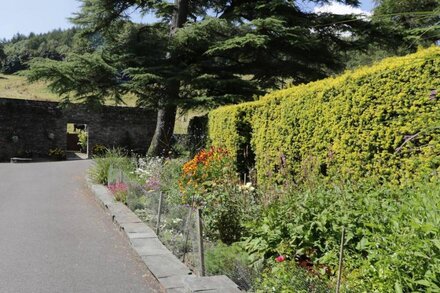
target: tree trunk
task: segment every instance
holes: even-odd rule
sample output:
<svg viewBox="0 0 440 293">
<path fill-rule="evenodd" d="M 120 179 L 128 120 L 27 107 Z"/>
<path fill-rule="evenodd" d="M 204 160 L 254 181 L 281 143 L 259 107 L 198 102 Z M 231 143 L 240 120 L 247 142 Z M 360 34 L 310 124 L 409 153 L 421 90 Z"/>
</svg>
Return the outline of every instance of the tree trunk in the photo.
<svg viewBox="0 0 440 293">
<path fill-rule="evenodd" d="M 167 156 L 170 154 L 172 143 L 172 137 L 174 129 L 175 120 L 177 109 L 177 105 L 162 105 L 158 110 L 156 127 L 154 135 L 148 151 L 148 156 Z"/>
<path fill-rule="evenodd" d="M 180 81 L 172 79 L 168 82 L 167 89 L 168 94 L 167 98 L 159 102 L 159 106 L 155 133 L 148 151 L 148 156 L 168 156 L 171 150 L 172 138 L 174 130 L 175 119 L 177 110 L 176 102 L 179 98 Z M 170 29 L 170 38 L 174 37 L 177 29 L 182 27 L 187 21 L 189 10 L 189 0 L 175 0 L 175 9 Z M 173 59 L 172 55 L 169 59 Z"/>
</svg>

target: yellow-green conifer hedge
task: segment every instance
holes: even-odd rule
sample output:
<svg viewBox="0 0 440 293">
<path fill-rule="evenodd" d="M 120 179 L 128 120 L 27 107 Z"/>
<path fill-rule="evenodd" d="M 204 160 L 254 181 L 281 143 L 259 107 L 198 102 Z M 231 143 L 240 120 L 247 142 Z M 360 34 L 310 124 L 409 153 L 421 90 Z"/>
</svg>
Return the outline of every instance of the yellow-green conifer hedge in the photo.
<svg viewBox="0 0 440 293">
<path fill-rule="evenodd" d="M 371 67 L 366 67 L 335 77 L 270 93 L 257 102 L 219 108 L 209 114 L 209 133 L 212 145 L 225 147 L 238 154 L 243 152 L 242 147 L 250 143 L 254 153 L 259 183 L 281 182 L 287 178 L 299 181 L 311 172 L 319 172 L 327 176 L 340 175 L 356 179 L 371 175 L 381 177 L 396 183 L 415 176 L 430 175 L 438 169 L 440 162 L 440 93 L 433 99 L 432 90 L 440 90 L 440 47 L 432 47 L 404 57 L 389 58 Z M 415 136 L 406 143 L 410 136 Z"/>
<path fill-rule="evenodd" d="M 225 148 L 234 155 L 239 172 L 247 172 L 247 164 L 254 164 L 254 158 L 250 143 L 252 136 L 252 121 L 255 111 L 264 104 L 258 101 L 231 106 L 225 106 L 209 113 L 208 126 L 210 141 L 212 145 Z"/>
</svg>

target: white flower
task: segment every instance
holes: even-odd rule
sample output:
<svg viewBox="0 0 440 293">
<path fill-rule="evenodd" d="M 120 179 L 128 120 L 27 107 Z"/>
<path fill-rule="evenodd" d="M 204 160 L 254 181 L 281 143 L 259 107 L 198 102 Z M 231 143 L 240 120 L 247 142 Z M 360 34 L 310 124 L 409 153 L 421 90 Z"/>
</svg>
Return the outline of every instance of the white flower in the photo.
<svg viewBox="0 0 440 293">
<path fill-rule="evenodd" d="M 143 180 L 147 180 L 151 177 L 160 173 L 162 166 L 162 159 L 158 157 L 147 157 L 143 158 L 139 158 L 137 163 L 138 167 L 135 171 L 135 175 L 136 174 Z"/>
<path fill-rule="evenodd" d="M 240 191 L 247 192 L 251 192 L 255 191 L 255 188 L 253 187 L 251 182 L 246 183 L 245 185 L 241 185 L 238 187 Z"/>
</svg>

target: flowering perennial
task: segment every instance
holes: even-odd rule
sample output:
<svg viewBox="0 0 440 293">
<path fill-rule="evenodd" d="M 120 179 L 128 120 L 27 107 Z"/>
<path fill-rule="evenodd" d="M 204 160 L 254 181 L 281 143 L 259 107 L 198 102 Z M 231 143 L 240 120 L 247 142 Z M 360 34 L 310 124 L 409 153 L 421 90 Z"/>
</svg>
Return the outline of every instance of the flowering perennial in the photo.
<svg viewBox="0 0 440 293">
<path fill-rule="evenodd" d="M 163 163 L 163 159 L 158 157 L 147 157 L 145 158 L 139 158 L 137 164 L 138 166 L 134 172 L 143 182 L 144 188 L 149 191 L 156 191 L 160 189 L 160 175 L 162 168 Z"/>
<path fill-rule="evenodd" d="M 212 147 L 207 150 L 202 150 L 190 161 L 184 164 L 183 169 L 183 173 L 179 181 L 179 186 L 182 196 L 183 203 L 193 205 L 203 205 L 206 199 L 203 199 L 202 195 L 217 185 L 221 184 L 230 179 L 231 174 L 235 175 L 233 164 L 228 151 L 222 148 Z"/>
<path fill-rule="evenodd" d="M 118 192 L 126 192 L 128 189 L 127 185 L 124 183 L 120 182 L 120 183 L 109 184 L 108 187 L 110 191 L 114 194 Z"/>
<path fill-rule="evenodd" d="M 281 255 L 275 258 L 276 263 L 277 262 L 284 262 L 286 258 L 284 257 L 286 256 Z"/>
<path fill-rule="evenodd" d="M 110 184 L 109 183 L 108 188 L 112 193 L 117 201 L 126 202 L 127 192 L 128 194 L 128 188 L 127 184 L 123 183 L 124 182 L 120 182 L 118 183 Z"/>
</svg>

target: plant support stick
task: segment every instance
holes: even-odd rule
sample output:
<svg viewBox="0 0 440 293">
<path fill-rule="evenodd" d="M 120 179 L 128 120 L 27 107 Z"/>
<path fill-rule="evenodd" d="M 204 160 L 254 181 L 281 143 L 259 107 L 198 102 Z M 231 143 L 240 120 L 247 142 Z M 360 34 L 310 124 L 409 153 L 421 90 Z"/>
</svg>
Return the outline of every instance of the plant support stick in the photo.
<svg viewBox="0 0 440 293">
<path fill-rule="evenodd" d="M 200 271 L 200 276 L 204 276 L 205 274 L 204 254 L 203 239 L 203 232 L 201 214 L 201 209 L 197 209 L 197 223 L 199 251 Z"/>
<path fill-rule="evenodd" d="M 157 220 L 156 231 L 156 235 L 159 236 L 160 230 L 161 215 L 162 209 L 163 192 L 161 190 L 160 194 L 158 208 Z"/>
<path fill-rule="evenodd" d="M 337 282 L 336 293 L 338 293 L 340 292 L 341 278 L 342 271 L 343 257 L 343 252 L 345 237 L 345 227 L 342 227 L 342 231 L 340 247 L 339 259 L 338 276 Z"/>
</svg>

